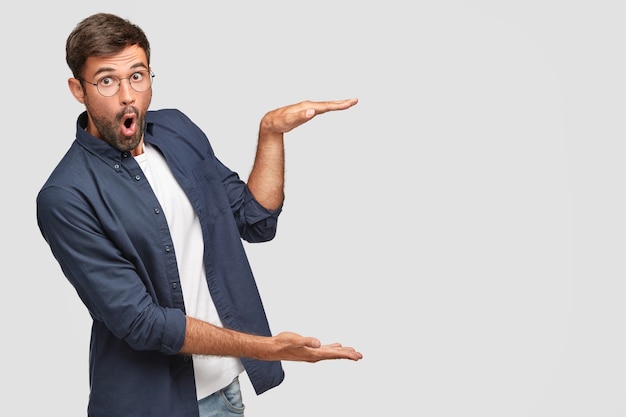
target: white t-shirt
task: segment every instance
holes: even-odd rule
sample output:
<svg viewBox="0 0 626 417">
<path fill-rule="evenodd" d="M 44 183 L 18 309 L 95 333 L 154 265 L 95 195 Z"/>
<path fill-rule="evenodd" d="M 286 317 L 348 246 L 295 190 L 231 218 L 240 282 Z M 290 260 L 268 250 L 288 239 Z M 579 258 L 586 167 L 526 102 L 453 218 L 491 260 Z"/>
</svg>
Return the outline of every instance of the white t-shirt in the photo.
<svg viewBox="0 0 626 417">
<path fill-rule="evenodd" d="M 186 195 L 174 177 L 164 158 L 159 151 L 150 144 L 144 143 L 144 153 L 134 157 L 144 173 L 163 209 L 167 220 L 176 255 L 186 313 L 189 316 L 223 327 L 210 294 L 206 280 L 203 257 L 203 239 L 199 220 Z M 197 398 L 201 399 L 228 385 L 238 375 L 244 370 L 239 358 L 201 355 L 193 355 L 193 360 L 196 385 Z"/>
</svg>

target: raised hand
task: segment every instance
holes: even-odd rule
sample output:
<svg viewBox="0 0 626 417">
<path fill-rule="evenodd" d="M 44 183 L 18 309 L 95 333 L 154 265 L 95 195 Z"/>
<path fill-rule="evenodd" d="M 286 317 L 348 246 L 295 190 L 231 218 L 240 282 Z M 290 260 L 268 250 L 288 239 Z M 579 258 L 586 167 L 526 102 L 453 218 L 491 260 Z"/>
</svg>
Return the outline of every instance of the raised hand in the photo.
<svg viewBox="0 0 626 417">
<path fill-rule="evenodd" d="M 355 105 L 359 100 L 355 98 L 350 99 L 333 101 L 304 101 L 294 104 L 278 108 L 267 113 L 261 121 L 260 130 L 260 135 L 267 134 L 280 134 L 288 132 L 313 118 L 317 115 L 332 111 L 345 110 Z"/>
</svg>

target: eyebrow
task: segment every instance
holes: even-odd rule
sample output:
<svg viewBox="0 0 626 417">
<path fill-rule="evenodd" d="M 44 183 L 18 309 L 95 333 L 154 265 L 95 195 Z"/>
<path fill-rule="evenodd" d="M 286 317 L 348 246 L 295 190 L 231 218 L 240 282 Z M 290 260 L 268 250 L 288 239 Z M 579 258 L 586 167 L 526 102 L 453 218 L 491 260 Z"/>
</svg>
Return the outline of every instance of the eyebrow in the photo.
<svg viewBox="0 0 626 417">
<path fill-rule="evenodd" d="M 96 77 L 101 74 L 103 73 L 114 72 L 116 71 L 116 68 L 106 67 L 102 67 L 104 68 L 100 68 L 94 73 L 94 77 Z M 130 69 L 134 69 L 141 68 L 148 71 L 148 67 L 144 64 L 140 62 L 133 64 L 130 68 Z"/>
</svg>

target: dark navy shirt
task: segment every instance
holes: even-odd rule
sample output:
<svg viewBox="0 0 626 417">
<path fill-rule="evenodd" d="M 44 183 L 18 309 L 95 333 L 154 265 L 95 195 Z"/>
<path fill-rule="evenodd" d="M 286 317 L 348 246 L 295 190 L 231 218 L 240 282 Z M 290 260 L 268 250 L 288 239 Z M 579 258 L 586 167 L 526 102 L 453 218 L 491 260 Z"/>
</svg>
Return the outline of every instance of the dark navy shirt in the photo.
<svg viewBox="0 0 626 417">
<path fill-rule="evenodd" d="M 185 309 L 174 247 L 163 210 L 142 171 L 130 152 L 122 152 L 86 132 L 87 114 L 78 117 L 76 138 L 37 196 L 37 219 L 40 230 L 65 274 L 93 318 L 89 360 L 90 393 L 88 413 L 92 417 L 159 417 L 198 416 L 192 358 L 179 354 L 185 335 Z M 217 159 L 206 136 L 191 120 L 178 110 L 148 111 L 144 141 L 153 145 L 161 152 L 199 217 L 204 240 L 204 262 L 209 289 L 224 326 L 235 330 L 262 335 L 271 335 L 262 303 L 241 241 L 264 242 L 275 236 L 280 209 L 273 211 L 265 209 L 255 200 L 244 182 Z M 281 363 L 241 358 L 257 395 L 282 383 L 284 375 Z"/>
</svg>

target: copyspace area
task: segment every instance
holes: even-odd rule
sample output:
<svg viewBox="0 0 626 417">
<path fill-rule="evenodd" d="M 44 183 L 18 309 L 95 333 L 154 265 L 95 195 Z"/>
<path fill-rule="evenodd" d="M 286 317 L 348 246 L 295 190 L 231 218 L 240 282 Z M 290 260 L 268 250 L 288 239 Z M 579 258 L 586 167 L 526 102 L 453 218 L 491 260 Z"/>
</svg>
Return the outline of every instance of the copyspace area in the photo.
<svg viewBox="0 0 626 417">
<path fill-rule="evenodd" d="M 324 115 L 286 135 L 287 196 L 276 239 L 264 245 L 246 245 L 274 333 L 288 330 L 354 346 L 366 356 L 361 362 L 287 363 L 284 384 L 257 398 L 245 376 L 242 383 L 249 416 L 384 415 L 514 417 L 605 417 L 626 415 L 625 258 L 625 102 L 624 7 L 620 1 L 497 1 L 379 2 L 335 1 L 191 2 L 110 2 L 98 5 L 72 0 L 60 4 L 41 1 L 0 6 L 3 95 L 4 162 L 0 167 L 5 200 L 2 206 L 4 301 L 2 315 L 5 395 L 0 414 L 85 416 L 88 392 L 89 315 L 64 277 L 36 227 L 34 196 L 73 139 L 76 118 L 83 108 L 69 94 L 63 42 L 76 23 L 93 12 L 114 12 L 140 25 L 150 37 L 155 78 L 152 108 L 179 107 L 205 130 L 222 161 L 246 178 L 253 162 L 259 120 L 266 111 L 292 102 L 359 97 L 359 105 L 345 112 Z"/>
</svg>

